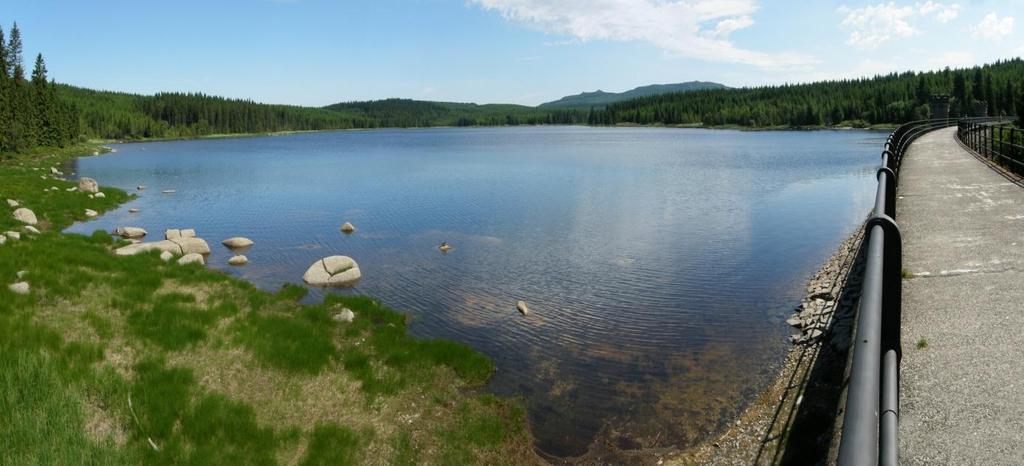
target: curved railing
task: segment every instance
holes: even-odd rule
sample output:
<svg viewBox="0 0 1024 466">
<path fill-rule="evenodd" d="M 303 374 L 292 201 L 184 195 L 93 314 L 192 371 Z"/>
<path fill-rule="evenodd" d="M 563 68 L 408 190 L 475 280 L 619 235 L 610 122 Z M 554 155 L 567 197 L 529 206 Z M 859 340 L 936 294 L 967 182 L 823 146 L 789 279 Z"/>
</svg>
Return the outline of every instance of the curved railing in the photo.
<svg viewBox="0 0 1024 466">
<path fill-rule="evenodd" d="M 916 121 L 902 125 L 891 133 L 885 144 L 877 174 L 878 183 L 874 208 L 866 224 L 867 249 L 864 277 L 859 305 L 850 374 L 837 463 L 842 466 L 861 465 L 898 465 L 899 367 L 902 353 L 900 343 L 902 244 L 900 231 L 895 219 L 897 178 L 903 155 L 915 139 L 930 131 L 956 124 L 956 119 Z"/>
<path fill-rule="evenodd" d="M 957 137 L 961 143 L 979 155 L 987 158 L 1019 174 L 1024 175 L 1024 131 L 1013 125 L 1011 120 L 1004 118 L 998 119 L 981 119 L 961 120 L 958 124 Z"/>
</svg>

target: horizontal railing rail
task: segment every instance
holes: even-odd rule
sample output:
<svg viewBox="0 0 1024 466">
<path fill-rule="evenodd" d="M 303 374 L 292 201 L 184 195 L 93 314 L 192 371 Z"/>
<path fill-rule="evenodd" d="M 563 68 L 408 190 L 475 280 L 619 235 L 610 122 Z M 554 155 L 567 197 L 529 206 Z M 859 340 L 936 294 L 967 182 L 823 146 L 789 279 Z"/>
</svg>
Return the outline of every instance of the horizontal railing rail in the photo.
<svg viewBox="0 0 1024 466">
<path fill-rule="evenodd" d="M 866 224 L 866 262 L 857 319 L 844 415 L 837 461 L 840 466 L 898 465 L 899 367 L 902 354 L 900 343 L 902 246 L 901 232 L 895 220 L 898 175 L 903 156 L 913 141 L 930 131 L 955 125 L 959 122 L 953 119 L 912 121 L 895 129 L 886 141 L 877 173 L 878 182 L 874 208 Z"/>
<path fill-rule="evenodd" d="M 1012 119 L 1004 118 L 991 118 L 989 119 L 969 119 L 961 120 L 958 124 L 957 137 L 961 143 L 976 153 L 1017 173 L 1024 175 L 1024 131 L 1014 125 Z"/>
</svg>

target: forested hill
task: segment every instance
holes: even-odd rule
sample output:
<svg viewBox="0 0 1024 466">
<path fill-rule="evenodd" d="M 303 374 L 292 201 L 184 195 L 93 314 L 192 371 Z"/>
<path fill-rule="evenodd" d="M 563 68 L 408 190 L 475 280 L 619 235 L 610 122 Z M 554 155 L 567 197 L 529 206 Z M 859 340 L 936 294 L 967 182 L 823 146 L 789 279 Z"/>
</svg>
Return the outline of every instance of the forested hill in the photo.
<svg viewBox="0 0 1024 466">
<path fill-rule="evenodd" d="M 930 116 L 928 103 L 932 94 L 947 94 L 952 96 L 950 109 L 953 116 L 968 115 L 978 102 L 987 102 L 989 115 L 1017 115 L 1022 93 L 1020 87 L 1024 82 L 1024 61 L 1018 58 L 979 67 L 918 73 L 913 72 L 897 73 L 871 78 L 822 82 L 806 84 L 689 92 L 646 97 L 612 104 L 591 114 L 588 123 L 599 125 L 624 124 L 645 124 L 762 127 L 813 127 L 845 124 L 860 125 L 901 123 Z"/>
<path fill-rule="evenodd" d="M 681 92 L 714 89 L 728 89 L 727 85 L 711 82 L 692 81 L 683 83 L 667 84 L 658 84 L 638 87 L 621 93 L 604 92 L 600 90 L 593 92 L 584 92 L 580 94 L 564 97 L 554 101 L 541 104 L 540 107 L 553 108 L 579 108 L 602 107 L 612 103 L 624 101 L 642 97 Z"/>
<path fill-rule="evenodd" d="M 65 85 L 58 85 L 58 93 L 64 100 L 73 104 L 79 111 L 83 134 L 89 137 L 113 139 L 167 138 L 194 137 L 217 134 L 260 133 L 286 131 L 362 128 L 371 126 L 367 119 L 319 108 L 263 104 L 250 101 L 208 96 L 202 94 L 166 93 L 147 95 L 92 90 Z"/>
<path fill-rule="evenodd" d="M 166 93 L 147 95 L 92 90 L 65 85 L 57 85 L 59 96 L 79 109 L 84 134 L 90 137 L 115 139 L 164 138 L 194 137 L 219 134 L 258 133 L 289 131 L 391 127 L 462 126 L 586 123 L 588 112 L 566 110 L 552 111 L 517 105 L 484 105 L 419 101 L 400 99 L 335 104 L 324 108 L 263 104 L 246 100 L 230 99 L 200 94 Z"/>
<path fill-rule="evenodd" d="M 588 112 L 568 109 L 562 110 L 544 109 L 519 105 L 505 104 L 484 104 L 423 101 L 404 99 L 387 99 L 373 101 L 338 103 L 324 108 L 366 119 L 381 127 L 473 126 L 484 125 L 489 126 L 531 124 L 572 124 L 587 122 Z"/>
</svg>

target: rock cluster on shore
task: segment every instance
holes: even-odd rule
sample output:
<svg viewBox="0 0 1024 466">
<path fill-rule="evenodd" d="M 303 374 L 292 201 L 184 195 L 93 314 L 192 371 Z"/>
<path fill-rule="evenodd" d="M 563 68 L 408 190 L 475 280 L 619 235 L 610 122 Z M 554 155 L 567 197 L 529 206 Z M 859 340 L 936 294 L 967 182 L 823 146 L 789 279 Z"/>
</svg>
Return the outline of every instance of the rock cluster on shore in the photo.
<svg viewBox="0 0 1024 466">
<path fill-rule="evenodd" d="M 792 316 L 787 319 L 786 323 L 800 330 L 801 334 L 795 334 L 790 337 L 791 342 L 798 345 L 816 342 L 826 335 L 849 335 L 850 319 L 835 319 L 836 309 L 853 307 L 855 292 L 841 293 L 846 289 L 859 289 L 860 278 L 858 275 L 848 276 L 851 258 L 854 253 L 852 249 L 859 245 L 859 235 L 854 235 L 841 246 L 839 251 L 826 262 L 809 282 L 806 290 L 807 294 Z M 844 347 L 849 345 L 848 337 L 832 338 L 834 344 Z"/>
</svg>

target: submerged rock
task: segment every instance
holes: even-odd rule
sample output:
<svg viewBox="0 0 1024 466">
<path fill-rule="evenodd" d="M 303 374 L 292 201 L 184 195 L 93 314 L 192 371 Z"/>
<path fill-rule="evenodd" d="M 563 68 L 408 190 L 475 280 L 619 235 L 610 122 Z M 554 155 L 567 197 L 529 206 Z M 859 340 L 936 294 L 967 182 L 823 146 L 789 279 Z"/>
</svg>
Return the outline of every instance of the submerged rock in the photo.
<svg viewBox="0 0 1024 466">
<path fill-rule="evenodd" d="M 132 255 L 157 250 L 171 253 L 172 254 L 182 254 L 181 247 L 175 242 L 168 240 L 161 240 L 163 241 L 148 242 L 144 242 L 128 245 L 115 250 L 115 255 Z"/>
<path fill-rule="evenodd" d="M 522 300 L 518 300 L 520 301 L 517 301 L 516 308 L 520 313 L 524 315 L 524 316 L 529 314 L 529 310 L 528 306 L 526 302 Z"/>
<path fill-rule="evenodd" d="M 86 177 L 79 178 L 78 189 L 84 192 L 96 194 L 99 190 L 98 183 L 94 179 Z"/>
<path fill-rule="evenodd" d="M 348 256 L 331 256 L 316 262 L 309 267 L 303 276 L 303 280 L 308 284 L 320 286 L 344 286 L 352 284 L 361 278 L 361 272 L 356 262 Z"/>
<path fill-rule="evenodd" d="M 233 237 L 222 241 L 223 245 L 229 248 L 236 249 L 250 247 L 255 243 L 252 240 L 244 237 Z"/>
<path fill-rule="evenodd" d="M 236 266 L 244 265 L 248 263 L 248 258 L 244 255 L 236 255 L 228 259 L 228 264 Z"/>
<path fill-rule="evenodd" d="M 13 217 L 20 222 L 25 223 L 31 225 L 35 225 L 38 223 L 37 218 L 33 211 L 27 208 L 22 207 L 17 209 L 13 213 Z"/>
</svg>

